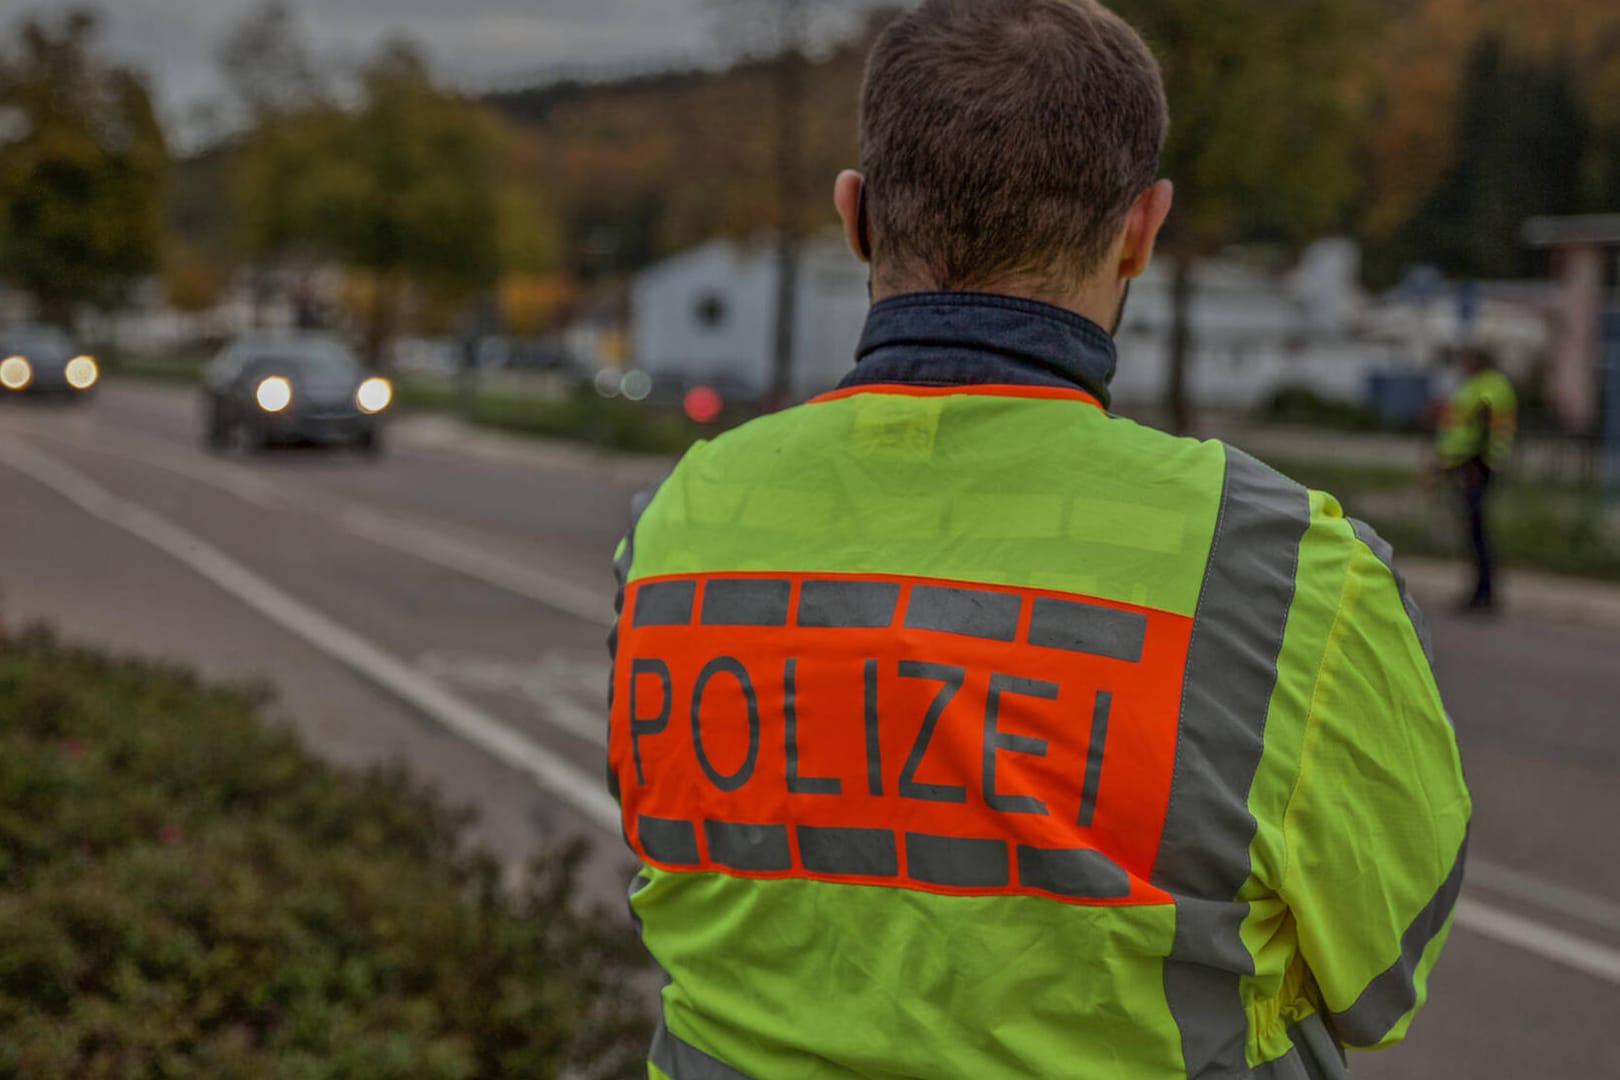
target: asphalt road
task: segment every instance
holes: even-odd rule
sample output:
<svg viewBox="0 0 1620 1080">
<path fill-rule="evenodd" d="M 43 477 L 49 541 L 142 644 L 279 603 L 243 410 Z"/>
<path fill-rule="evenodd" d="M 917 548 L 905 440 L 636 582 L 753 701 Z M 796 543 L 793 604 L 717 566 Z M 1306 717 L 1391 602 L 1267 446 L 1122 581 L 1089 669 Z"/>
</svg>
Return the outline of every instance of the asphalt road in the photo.
<svg viewBox="0 0 1620 1080">
<path fill-rule="evenodd" d="M 196 403 L 185 392 L 111 384 L 87 408 L 0 407 L 0 611 L 12 625 L 44 618 L 73 638 L 185 664 L 217 678 L 270 681 L 280 692 L 279 720 L 296 725 L 319 752 L 351 764 L 400 759 L 451 798 L 482 809 L 478 837 L 516 865 L 555 838 L 581 834 L 597 843 L 586 890 L 610 903 L 628 876 L 610 802 L 601 789 L 606 633 L 612 590 L 608 563 L 632 493 L 656 474 L 655 466 L 434 437 L 432 425 L 405 426 L 381 462 L 300 450 L 254 457 L 213 457 L 201 451 Z M 1440 681 L 1461 736 L 1476 803 L 1473 858 L 1456 931 L 1431 987 L 1432 1002 L 1401 1049 L 1352 1059 L 1361 1078 L 1620 1077 L 1620 632 L 1511 618 L 1484 624 L 1436 618 Z"/>
</svg>

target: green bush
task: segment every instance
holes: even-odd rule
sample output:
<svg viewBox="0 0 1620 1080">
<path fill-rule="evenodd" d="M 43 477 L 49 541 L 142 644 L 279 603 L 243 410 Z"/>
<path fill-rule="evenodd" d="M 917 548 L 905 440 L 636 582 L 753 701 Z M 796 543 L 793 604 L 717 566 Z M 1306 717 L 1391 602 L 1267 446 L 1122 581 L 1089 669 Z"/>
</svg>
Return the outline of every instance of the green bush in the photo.
<svg viewBox="0 0 1620 1080">
<path fill-rule="evenodd" d="M 395 770 L 348 773 L 314 759 L 289 732 L 258 722 L 263 695 L 206 687 L 188 675 L 66 648 L 40 630 L 0 644 L 0 1078 L 279 1078 L 309 1080 L 646 1075 L 640 1062 L 649 1034 L 643 1004 L 640 946 L 622 919 L 571 902 L 579 844 L 536 864 L 522 889 L 508 888 L 494 860 L 465 851 L 466 813 L 451 810 Z"/>
<path fill-rule="evenodd" d="M 740 413 L 729 415 L 712 425 L 699 425 L 687 418 L 678 406 L 603 398 L 588 387 L 582 387 L 566 398 L 550 400 L 507 394 L 487 393 L 479 397 L 470 420 L 481 426 L 516 433 L 578 440 L 614 450 L 643 453 L 681 454 L 699 439 L 709 438 L 746 418 Z"/>
<path fill-rule="evenodd" d="M 1298 387 L 1286 387 L 1279 390 L 1257 410 L 1259 418 L 1273 424 L 1311 427 L 1316 430 L 1334 430 L 1354 432 L 1377 431 L 1381 426 L 1378 415 L 1371 409 L 1357 405 L 1324 399 L 1309 389 Z"/>
<path fill-rule="evenodd" d="M 698 424 L 689 419 L 677 403 L 652 401 L 634 402 L 621 398 L 605 399 L 588 384 L 581 384 L 555 398 L 503 388 L 479 387 L 469 403 L 456 385 L 408 380 L 395 387 L 401 409 L 420 412 L 462 412 L 473 425 L 515 434 L 570 440 L 617 451 L 670 455 L 684 453 L 695 442 L 715 435 L 750 418 L 748 409 L 734 407 L 712 424 Z"/>
</svg>

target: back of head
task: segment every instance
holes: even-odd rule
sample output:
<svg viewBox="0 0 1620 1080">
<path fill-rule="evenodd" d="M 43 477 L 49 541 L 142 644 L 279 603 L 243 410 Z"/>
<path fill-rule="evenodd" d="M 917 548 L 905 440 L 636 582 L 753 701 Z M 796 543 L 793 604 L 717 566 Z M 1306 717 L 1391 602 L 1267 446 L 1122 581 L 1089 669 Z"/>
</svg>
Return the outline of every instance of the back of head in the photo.
<svg viewBox="0 0 1620 1080">
<path fill-rule="evenodd" d="M 1095 0 L 926 0 L 890 26 L 871 54 L 862 102 L 862 161 L 876 274 L 889 289 L 991 289 L 1010 281 L 1044 280 L 1066 287 L 1099 270 L 1133 202 L 1155 179 L 1169 119 L 1162 82 L 1154 57 L 1134 30 Z"/>
</svg>

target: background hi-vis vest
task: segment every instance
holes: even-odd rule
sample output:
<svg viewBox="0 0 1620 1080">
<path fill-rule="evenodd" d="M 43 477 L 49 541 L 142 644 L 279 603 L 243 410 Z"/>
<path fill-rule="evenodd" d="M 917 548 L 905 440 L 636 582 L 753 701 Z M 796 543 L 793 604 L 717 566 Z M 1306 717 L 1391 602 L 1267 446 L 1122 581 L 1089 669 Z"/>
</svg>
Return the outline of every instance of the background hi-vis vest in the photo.
<svg viewBox="0 0 1620 1080">
<path fill-rule="evenodd" d="M 1469 376 L 1456 390 L 1444 411 L 1437 435 L 1437 449 L 1442 465 L 1456 467 L 1477 459 L 1493 469 L 1503 469 L 1511 456 L 1517 428 L 1517 398 L 1510 382 L 1500 372 L 1489 370 Z"/>
<path fill-rule="evenodd" d="M 1337 507 L 1223 445 L 1179 440 L 1110 417 L 1081 392 L 1021 387 L 849 391 L 745 426 L 691 452 L 648 505 L 618 556 L 624 588 L 616 645 L 609 766 L 630 843 L 646 866 L 630 896 L 646 945 L 668 975 L 650 1068 L 653 1079 L 1310 1077 L 1343 1074 L 1330 1027 L 1351 1045 L 1386 1045 L 1403 1037 L 1450 925 L 1471 806 L 1417 624 L 1379 541 Z"/>
</svg>

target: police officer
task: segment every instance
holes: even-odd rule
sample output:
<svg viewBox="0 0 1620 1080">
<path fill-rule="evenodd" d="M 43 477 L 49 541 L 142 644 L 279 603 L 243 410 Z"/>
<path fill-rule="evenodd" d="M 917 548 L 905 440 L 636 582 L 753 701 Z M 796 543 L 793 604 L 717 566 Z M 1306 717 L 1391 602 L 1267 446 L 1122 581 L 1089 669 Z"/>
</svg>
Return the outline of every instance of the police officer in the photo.
<svg viewBox="0 0 1620 1080">
<path fill-rule="evenodd" d="M 1459 606 L 1463 613 L 1489 614 L 1495 611 L 1494 560 L 1488 529 L 1488 499 L 1497 477 L 1510 458 L 1517 427 L 1517 398 L 1510 382 L 1493 366 L 1490 355 L 1481 348 L 1464 348 L 1454 355 L 1463 377 L 1444 410 L 1437 434 L 1436 453 L 1441 468 L 1457 491 L 1476 570 L 1475 590 Z"/>
<path fill-rule="evenodd" d="M 862 106 L 862 171 L 839 176 L 834 197 L 853 251 L 871 264 L 874 303 L 853 370 L 837 392 L 696 446 L 638 512 L 620 551 L 609 768 L 628 843 L 643 864 L 630 903 L 647 947 L 668 976 L 648 1068 L 654 1080 L 841 1078 L 1342 1077 L 1342 1048 L 1398 1043 L 1422 1003 L 1460 885 L 1470 808 L 1454 738 L 1426 656 L 1425 631 L 1381 540 L 1327 495 L 1306 490 L 1231 447 L 1168 437 L 1108 413 L 1117 326 L 1129 283 L 1147 268 L 1173 189 L 1156 175 L 1168 117 L 1159 71 L 1136 32 L 1093 0 L 926 0 L 886 31 L 870 58 Z"/>
</svg>

